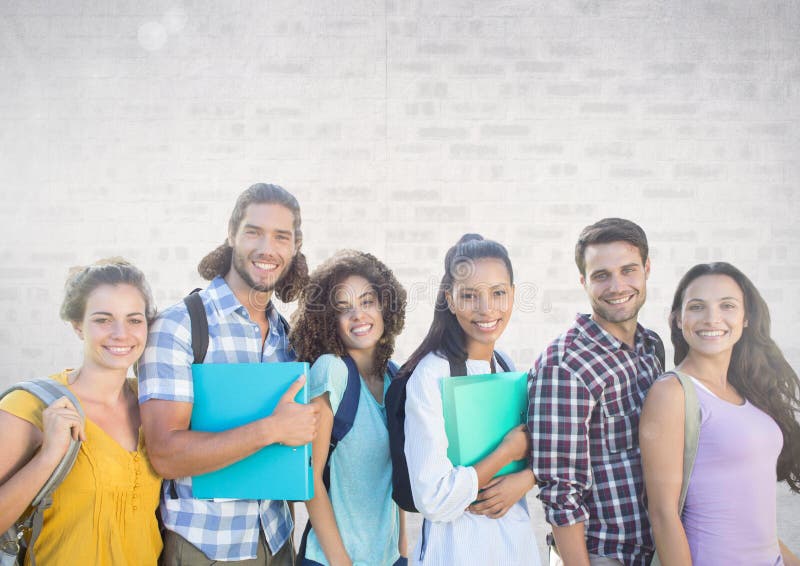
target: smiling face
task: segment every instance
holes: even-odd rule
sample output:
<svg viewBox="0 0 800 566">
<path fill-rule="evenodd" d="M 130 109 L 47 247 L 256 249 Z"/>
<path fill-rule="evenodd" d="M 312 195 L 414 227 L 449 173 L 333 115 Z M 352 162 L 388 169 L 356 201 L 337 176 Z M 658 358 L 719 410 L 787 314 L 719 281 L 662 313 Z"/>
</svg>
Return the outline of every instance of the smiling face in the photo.
<svg viewBox="0 0 800 566">
<path fill-rule="evenodd" d="M 704 355 L 714 355 L 725 352 L 729 355 L 736 343 L 741 337 L 744 328 L 747 324 L 742 290 L 732 278 L 726 275 L 715 274 L 701 276 L 690 283 L 684 292 L 680 316 L 677 324 L 692 353 Z"/>
<path fill-rule="evenodd" d="M 281 277 L 288 271 L 298 247 L 294 233 L 294 216 L 291 210 L 280 204 L 259 203 L 248 206 L 236 233 L 228 236 L 229 243 L 233 249 L 232 268 L 224 278 L 236 294 L 246 294 L 253 290 L 260 292 L 272 292 Z"/>
<path fill-rule="evenodd" d="M 346 350 L 352 356 L 354 351 L 358 351 L 371 357 L 384 331 L 384 325 L 381 308 L 381 304 L 375 290 L 370 282 L 362 276 L 356 275 L 351 275 L 335 287 L 334 300 L 334 305 L 338 313 L 337 318 L 337 332 Z"/>
<path fill-rule="evenodd" d="M 74 330 L 84 342 L 84 357 L 83 366 L 98 369 L 111 369 L 125 372 L 141 355 L 147 340 L 147 323 L 145 315 L 145 301 L 140 291 L 134 286 L 127 284 L 109 285 L 105 284 L 97 287 L 88 295 L 83 320 L 73 323 Z"/>
<path fill-rule="evenodd" d="M 471 262 L 465 262 L 456 266 L 455 272 L 464 272 L 466 276 L 454 279 L 452 291 L 446 294 L 449 309 L 454 315 L 465 334 L 468 356 L 473 359 L 490 359 L 496 341 L 505 330 L 512 311 L 514 299 L 514 290 L 508 270 L 502 260 L 494 258 L 482 258 Z M 469 269 L 460 269 L 465 266 Z"/>
<path fill-rule="evenodd" d="M 585 251 L 585 271 L 580 280 L 586 291 L 591 303 L 594 320 L 607 331 L 624 342 L 632 341 L 638 314 L 646 299 L 646 281 L 649 275 L 650 267 L 649 258 L 643 264 L 639 249 L 631 244 L 623 241 L 617 241 L 608 243 L 588 245 Z"/>
</svg>

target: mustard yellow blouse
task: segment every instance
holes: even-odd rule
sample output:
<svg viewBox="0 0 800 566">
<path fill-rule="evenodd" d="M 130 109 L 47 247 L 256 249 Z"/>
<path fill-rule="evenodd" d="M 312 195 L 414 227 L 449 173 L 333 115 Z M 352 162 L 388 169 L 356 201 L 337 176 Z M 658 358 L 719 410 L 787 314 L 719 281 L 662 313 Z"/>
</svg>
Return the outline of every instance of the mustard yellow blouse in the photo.
<svg viewBox="0 0 800 566">
<path fill-rule="evenodd" d="M 137 451 L 128 452 L 91 420 L 86 419 L 86 436 L 73 469 L 54 493 L 52 507 L 44 512 L 42 532 L 35 544 L 34 551 L 37 563 L 49 566 L 72 566 L 79 564 L 106 566 L 154 566 L 163 547 L 156 519 L 161 481 L 149 463 L 140 429 Z M 16 391 L 0 400 L 0 409 L 26 420 L 41 429 L 44 404 L 28 392 Z M 67 385 L 68 369 L 50 377 Z"/>
</svg>

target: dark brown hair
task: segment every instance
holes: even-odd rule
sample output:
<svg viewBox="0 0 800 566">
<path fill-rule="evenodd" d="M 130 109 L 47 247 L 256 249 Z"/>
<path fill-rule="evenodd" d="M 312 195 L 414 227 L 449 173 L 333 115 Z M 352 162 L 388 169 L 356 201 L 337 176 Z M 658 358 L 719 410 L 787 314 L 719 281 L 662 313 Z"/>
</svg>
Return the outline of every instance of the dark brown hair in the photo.
<svg viewBox="0 0 800 566">
<path fill-rule="evenodd" d="M 688 354 L 689 347 L 678 324 L 681 314 L 685 291 L 694 280 L 705 275 L 725 275 L 734 280 L 743 292 L 745 317 L 748 323 L 743 329 L 742 336 L 733 347 L 727 379 L 743 397 L 770 416 L 779 426 L 783 435 L 783 447 L 777 462 L 777 481 L 786 481 L 794 492 L 800 492 L 800 424 L 797 419 L 800 408 L 800 380 L 770 335 L 770 316 L 768 306 L 751 280 L 734 266 L 724 261 L 694 265 L 681 279 L 675 293 L 669 318 L 675 365 L 681 363 Z"/>
<path fill-rule="evenodd" d="M 148 322 L 152 322 L 156 313 L 151 291 L 142 271 L 121 257 L 110 257 L 98 261 L 90 265 L 71 268 L 65 286 L 65 295 L 60 308 L 60 317 L 64 320 L 70 322 L 80 322 L 83 318 L 85 313 L 87 298 L 93 290 L 102 285 L 114 285 L 127 284 L 136 288 L 141 294 L 145 303 L 145 316 Z"/>
<path fill-rule="evenodd" d="M 294 220 L 293 224 L 294 234 L 298 249 L 289 267 L 276 284 L 275 295 L 284 302 L 293 302 L 308 281 L 308 267 L 306 258 L 299 249 L 302 244 L 301 216 L 299 203 L 293 195 L 280 186 L 272 184 L 256 183 L 239 195 L 228 222 L 228 237 L 233 238 L 236 234 L 250 204 L 277 204 L 285 207 L 292 212 Z M 231 268 L 233 249 L 226 238 L 224 243 L 205 256 L 198 264 L 198 272 L 205 280 L 211 280 L 218 276 L 225 276 Z"/>
<path fill-rule="evenodd" d="M 506 248 L 497 242 L 485 239 L 479 234 L 468 233 L 463 235 L 456 244 L 447 251 L 444 262 L 444 273 L 437 294 L 432 323 L 426 336 L 398 373 L 399 377 L 410 375 L 424 356 L 431 352 L 435 353 L 458 362 L 465 362 L 468 357 L 465 334 L 454 313 L 449 310 L 447 299 L 447 293 L 452 291 L 455 279 L 468 275 L 473 268 L 476 260 L 487 258 L 499 259 L 506 265 L 512 286 L 514 281 L 512 265 Z"/>
<path fill-rule="evenodd" d="M 374 364 L 382 376 L 386 371 L 389 360 L 394 350 L 395 340 L 404 327 L 406 302 L 406 292 L 389 268 L 371 254 L 353 250 L 342 250 L 327 260 L 312 273 L 308 284 L 300 294 L 298 310 L 294 313 L 290 342 L 300 361 L 306 361 L 313 364 L 322 354 L 330 353 L 342 357 L 347 353 L 337 330 L 337 318 L 339 313 L 335 307 L 335 297 L 337 286 L 350 276 L 357 275 L 366 279 L 372 286 L 380 303 L 384 332 L 376 347 Z"/>
<path fill-rule="evenodd" d="M 581 232 L 575 247 L 575 261 L 580 273 L 585 276 L 585 250 L 589 245 L 616 242 L 620 241 L 626 242 L 638 248 L 643 266 L 649 255 L 649 249 L 646 235 L 642 228 L 630 220 L 619 218 L 605 218 L 593 224 L 585 227 Z"/>
</svg>

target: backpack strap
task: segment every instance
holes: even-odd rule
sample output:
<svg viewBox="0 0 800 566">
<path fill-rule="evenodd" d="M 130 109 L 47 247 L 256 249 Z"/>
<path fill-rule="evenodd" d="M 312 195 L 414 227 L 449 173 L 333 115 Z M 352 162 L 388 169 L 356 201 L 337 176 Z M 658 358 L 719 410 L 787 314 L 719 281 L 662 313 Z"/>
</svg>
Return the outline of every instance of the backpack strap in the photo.
<svg viewBox="0 0 800 566">
<path fill-rule="evenodd" d="M 659 335 L 655 333 L 653 333 L 655 337 L 655 348 L 656 356 L 661 365 L 660 371 L 664 371 L 666 367 L 665 362 L 665 347 L 663 342 Z"/>
<path fill-rule="evenodd" d="M 448 356 L 448 361 L 450 368 L 450 376 L 462 376 L 467 375 L 466 361 L 458 361 Z"/>
<path fill-rule="evenodd" d="M 283 329 L 284 333 L 284 335 L 288 338 L 291 328 L 289 323 L 286 318 L 282 315 L 275 309 L 276 314 L 278 315 L 279 321 Z"/>
<path fill-rule="evenodd" d="M 682 484 L 679 498 L 678 515 L 682 513 L 696 456 L 698 446 L 701 420 L 700 407 L 693 381 L 689 375 L 673 370 L 663 375 L 674 375 L 678 380 L 684 391 L 684 439 Z M 650 566 L 661 566 L 661 559 L 656 551 Z"/>
<path fill-rule="evenodd" d="M 494 351 L 494 356 L 496 360 L 504 372 L 508 372 L 512 371 L 511 369 L 511 365 L 504 355 L 498 351 Z"/>
<path fill-rule="evenodd" d="M 352 428 L 358 408 L 361 388 L 359 371 L 355 362 L 348 354 L 341 358 L 346 365 L 348 374 L 344 393 L 335 413 L 328 454 L 323 472 L 323 482 L 326 490 L 330 490 L 330 464 L 332 455 L 338 444 Z M 297 554 L 298 559 L 301 563 L 305 556 L 308 535 L 311 528 L 311 523 L 309 518 L 302 536 L 300 548 Z M 398 367 L 390 361 L 390 373 L 394 370 L 393 377 L 396 373 Z"/>
<path fill-rule="evenodd" d="M 389 445 L 392 464 L 392 498 L 402 509 L 411 512 L 417 512 L 413 501 L 406 458 L 404 450 L 405 444 L 405 436 L 404 425 L 405 421 L 406 389 L 410 374 L 406 374 L 399 377 L 395 376 L 387 389 L 384 399 L 387 418 L 387 426 L 389 433 Z"/>
<path fill-rule="evenodd" d="M 42 378 L 14 384 L 3 393 L 2 397 L 15 390 L 23 390 L 35 396 L 48 406 L 56 400 L 62 397 L 67 397 L 76 409 L 82 420 L 85 420 L 85 415 L 81 405 L 76 396 L 64 385 L 50 378 Z M 81 441 L 72 439 L 66 454 L 45 483 L 31 502 L 31 506 L 35 507 L 48 498 L 50 494 L 70 471 L 78 454 Z"/>
<path fill-rule="evenodd" d="M 449 357 L 448 356 L 448 361 L 450 368 L 450 376 L 463 376 L 467 375 L 466 361 L 457 361 Z M 493 356 L 505 373 L 511 371 L 509 362 L 498 351 L 494 351 Z"/>
<path fill-rule="evenodd" d="M 79 452 L 81 444 L 80 440 L 71 439 L 67 451 L 48 479 L 30 503 L 31 513 L 19 520 L 10 530 L 18 533 L 15 537 L 12 532 L 11 538 L 15 538 L 18 544 L 24 544 L 24 540 L 18 535 L 28 528 L 31 533 L 26 552 L 30 557 L 30 562 L 32 566 L 36 565 L 33 548 L 42 528 L 44 510 L 52 506 L 52 494 L 72 469 Z M 48 406 L 61 397 L 67 397 L 73 405 L 83 421 L 85 421 L 85 415 L 81 405 L 76 396 L 64 385 L 50 378 L 42 378 L 15 384 L 4 391 L 0 397 L 4 397 L 12 391 L 19 390 L 25 391 L 35 396 Z M 2 537 L 4 542 L 9 539 L 8 531 Z"/>
<path fill-rule="evenodd" d="M 677 377 L 684 391 L 684 439 L 683 462 L 683 474 L 678 513 L 682 513 L 697 452 L 699 438 L 701 419 L 700 406 L 697 398 L 696 389 L 692 379 L 689 375 L 676 371 L 670 372 Z"/>
<path fill-rule="evenodd" d="M 196 288 L 182 300 L 185 304 L 190 318 L 193 359 L 193 363 L 198 364 L 202 364 L 205 358 L 207 352 L 209 341 L 207 314 L 202 299 L 199 295 L 200 288 Z"/>
<path fill-rule="evenodd" d="M 360 390 L 360 381 L 359 372 L 355 362 L 350 356 L 345 355 L 342 358 L 348 370 L 347 382 L 345 390 L 334 417 L 327 463 L 325 471 L 326 475 L 329 473 L 329 464 L 331 455 L 340 441 L 345 437 L 352 427 L 359 404 Z M 329 481 L 325 481 L 327 488 L 329 485 Z"/>
<path fill-rule="evenodd" d="M 207 315 L 203 302 L 198 293 L 202 289 L 196 288 L 188 295 L 183 300 L 189 314 L 190 320 L 193 357 L 193 363 L 198 364 L 203 364 L 206 355 L 209 343 L 209 333 Z M 288 338 L 290 331 L 290 323 L 275 309 L 278 318 L 284 332 L 284 336 Z"/>
</svg>

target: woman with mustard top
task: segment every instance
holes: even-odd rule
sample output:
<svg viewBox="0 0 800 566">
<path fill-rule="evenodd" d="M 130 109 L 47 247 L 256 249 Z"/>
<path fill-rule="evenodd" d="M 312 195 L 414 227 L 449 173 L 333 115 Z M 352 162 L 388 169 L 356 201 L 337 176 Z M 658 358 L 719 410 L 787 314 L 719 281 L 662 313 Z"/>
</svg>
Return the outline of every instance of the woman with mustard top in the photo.
<svg viewBox="0 0 800 566">
<path fill-rule="evenodd" d="M 48 566 L 99 565 L 155 565 L 162 547 L 156 518 L 160 481 L 148 462 L 141 433 L 135 380 L 127 378 L 128 369 L 137 361 L 146 345 L 148 321 L 155 315 L 150 292 L 142 272 L 124 260 L 113 258 L 72 272 L 67 282 L 60 316 L 70 323 L 84 344 L 82 365 L 77 369 L 63 371 L 50 377 L 68 386 L 81 403 L 86 419 L 83 424 L 73 405 L 64 396 L 47 407 L 27 392 L 15 391 L 0 401 L 0 428 L 3 432 L 3 449 L 0 453 L 0 532 L 8 529 L 23 513 L 65 454 L 71 437 L 83 440 L 75 466 L 54 493 L 52 506 L 44 512 L 43 526 L 33 550 L 37 564 Z"/>
</svg>

